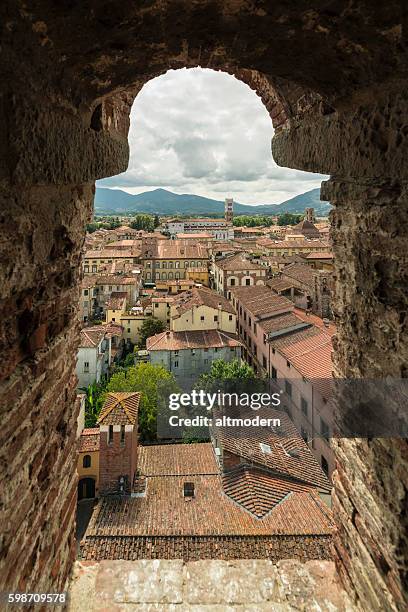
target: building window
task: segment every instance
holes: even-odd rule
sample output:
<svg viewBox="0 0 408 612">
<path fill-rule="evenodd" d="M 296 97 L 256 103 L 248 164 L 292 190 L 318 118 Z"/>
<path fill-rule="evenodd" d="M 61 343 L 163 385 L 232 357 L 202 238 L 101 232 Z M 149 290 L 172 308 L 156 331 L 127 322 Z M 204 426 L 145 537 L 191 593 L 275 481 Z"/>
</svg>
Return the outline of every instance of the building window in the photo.
<svg viewBox="0 0 408 612">
<path fill-rule="evenodd" d="M 302 426 L 301 428 L 301 436 L 306 443 L 308 443 L 308 433 Z"/>
<path fill-rule="evenodd" d="M 301 409 L 303 414 L 307 417 L 308 415 L 308 403 L 304 397 L 301 397 Z"/>
<path fill-rule="evenodd" d="M 235 286 L 235 278 L 231 278 L 230 280 L 230 284 L 231 286 Z"/>
<path fill-rule="evenodd" d="M 252 325 L 252 320 L 250 316 L 248 318 L 248 322 L 250 328 Z"/>
<path fill-rule="evenodd" d="M 121 425 L 120 436 L 120 442 L 123 447 L 125 444 L 125 425 Z"/>
<path fill-rule="evenodd" d="M 89 292 L 87 289 L 85 290 L 84 291 L 84 296 L 87 296 Z"/>
<path fill-rule="evenodd" d="M 290 397 L 292 397 L 292 386 L 290 382 L 289 381 L 285 381 L 285 390 L 286 394 Z"/>
<path fill-rule="evenodd" d="M 177 368 L 178 368 L 179 363 L 178 360 L 175 360 L 174 363 L 174 367 Z"/>
<path fill-rule="evenodd" d="M 167 268 L 167 263 L 168 262 L 164 261 L 162 263 L 162 268 Z"/>
<path fill-rule="evenodd" d="M 328 463 L 326 459 L 322 454 L 321 457 L 321 466 L 326 475 L 328 476 L 329 472 L 329 467 Z"/>
<path fill-rule="evenodd" d="M 266 368 L 267 366 L 267 360 L 265 356 L 263 356 L 263 367 Z"/>
<path fill-rule="evenodd" d="M 232 321 L 233 319 L 233 317 L 230 313 L 229 317 L 229 321 Z"/>
<path fill-rule="evenodd" d="M 113 425 L 109 425 L 108 434 L 108 444 L 111 445 L 113 444 Z"/>
<path fill-rule="evenodd" d="M 320 430 L 321 436 L 327 440 L 328 442 L 330 433 L 328 424 L 321 418 L 320 419 Z"/>
<path fill-rule="evenodd" d="M 83 468 L 90 468 L 91 466 L 91 456 L 89 455 L 85 455 L 83 458 Z"/>
<path fill-rule="evenodd" d="M 131 331 L 131 329 L 129 328 L 127 328 L 127 333 L 130 333 Z"/>
<path fill-rule="evenodd" d="M 84 362 L 84 373 L 89 372 L 89 362 Z"/>
<path fill-rule="evenodd" d="M 218 322 L 218 315 L 214 315 L 214 322 Z"/>
<path fill-rule="evenodd" d="M 245 286 L 250 286 L 251 282 L 250 279 L 246 279 L 245 283 L 247 285 Z"/>
<path fill-rule="evenodd" d="M 158 272 L 156 272 L 156 280 L 160 280 L 160 273 Z"/>
<path fill-rule="evenodd" d="M 287 360 L 286 364 L 288 369 L 289 367 L 290 369 L 291 365 L 290 362 Z"/>
<path fill-rule="evenodd" d="M 271 378 L 273 379 L 277 379 L 277 372 L 276 368 L 272 366 L 271 371 Z"/>
</svg>

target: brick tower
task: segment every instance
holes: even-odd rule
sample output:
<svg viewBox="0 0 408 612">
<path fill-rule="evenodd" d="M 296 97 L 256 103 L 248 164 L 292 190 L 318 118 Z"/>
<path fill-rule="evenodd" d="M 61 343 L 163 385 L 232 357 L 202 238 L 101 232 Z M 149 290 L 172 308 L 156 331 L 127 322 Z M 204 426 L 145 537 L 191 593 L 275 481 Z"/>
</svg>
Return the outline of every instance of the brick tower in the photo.
<svg viewBox="0 0 408 612">
<path fill-rule="evenodd" d="M 232 223 L 233 219 L 233 199 L 231 198 L 226 198 L 225 201 L 225 221 L 228 223 Z"/>
<path fill-rule="evenodd" d="M 109 494 L 130 494 L 137 467 L 138 421 L 138 410 L 140 399 L 140 393 L 110 392 L 107 397 L 98 420 L 100 435 L 99 470 L 99 491 L 100 495 Z"/>
</svg>

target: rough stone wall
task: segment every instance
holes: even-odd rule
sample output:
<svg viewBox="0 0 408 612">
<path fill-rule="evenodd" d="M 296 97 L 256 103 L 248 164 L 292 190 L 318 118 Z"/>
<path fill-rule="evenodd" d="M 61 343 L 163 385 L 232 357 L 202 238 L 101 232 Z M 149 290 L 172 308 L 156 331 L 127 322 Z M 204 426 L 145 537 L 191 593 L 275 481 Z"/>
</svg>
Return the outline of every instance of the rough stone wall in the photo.
<svg viewBox="0 0 408 612">
<path fill-rule="evenodd" d="M 74 557 L 74 517 L 77 491 L 76 468 L 76 381 L 73 375 L 78 341 L 77 305 L 80 252 L 84 237 L 84 226 L 90 216 L 93 192 L 90 186 L 14 188 L 2 183 L 1 190 L 0 223 L 1 229 L 0 258 L 2 265 L 0 335 L 2 349 L 0 367 L 0 458 L 0 485 L 2 501 L 0 516 L 2 531 L 0 565 L 0 590 L 39 591 L 62 590 Z"/>
<path fill-rule="evenodd" d="M 408 239 L 407 185 L 394 180 L 361 184 L 351 181 L 332 180 L 324 185 L 323 195 L 337 205 L 332 214 L 332 232 L 336 270 L 336 312 L 338 331 L 335 347 L 335 359 L 338 375 L 359 378 L 407 377 L 408 347 L 407 335 Z M 339 531 L 336 541 L 339 570 L 345 581 L 353 586 L 366 610 L 406 609 L 408 544 L 407 533 L 408 446 L 405 439 L 341 439 L 334 441 L 337 460 L 337 471 L 334 478 L 335 494 L 333 507 Z"/>
</svg>

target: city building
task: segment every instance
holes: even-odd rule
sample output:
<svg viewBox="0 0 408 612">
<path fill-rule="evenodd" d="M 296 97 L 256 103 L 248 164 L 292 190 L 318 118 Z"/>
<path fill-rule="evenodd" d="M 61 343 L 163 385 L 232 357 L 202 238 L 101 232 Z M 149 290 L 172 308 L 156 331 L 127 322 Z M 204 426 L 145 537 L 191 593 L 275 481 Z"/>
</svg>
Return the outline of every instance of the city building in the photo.
<svg viewBox="0 0 408 612">
<path fill-rule="evenodd" d="M 81 544 L 80 555 L 83 561 L 106 559 L 181 559 L 185 560 L 260 558 L 276 562 L 286 558 L 306 560 L 330 558 L 334 525 L 330 505 L 331 484 L 284 413 L 272 410 L 269 416 L 278 417 L 282 424 L 281 436 L 266 428 L 256 428 L 253 436 L 247 431 L 220 428 L 213 432 L 213 443 L 137 446 L 137 476 L 133 478 L 133 495 L 111 496 L 101 495 Z M 121 471 L 115 468 L 112 482 L 116 484 L 121 477 Z M 101 480 L 102 476 L 102 442 L 106 433 L 101 435 Z"/>
<path fill-rule="evenodd" d="M 114 360 L 120 358 L 123 347 L 123 328 L 119 325 L 112 323 L 108 323 L 82 329 L 80 335 L 80 342 L 78 350 L 76 369 L 76 373 L 78 380 L 78 389 L 84 389 L 95 382 L 99 382 L 107 376 Z"/>
<path fill-rule="evenodd" d="M 214 289 L 219 293 L 229 298 L 230 294 L 230 289 L 235 286 L 250 286 L 263 285 L 267 277 L 267 270 L 263 267 L 252 261 L 243 252 L 233 254 L 223 258 L 215 259 L 212 263 L 212 281 Z"/>
<path fill-rule="evenodd" d="M 169 241 L 153 241 L 145 246 L 142 256 L 144 269 L 144 277 L 145 281 L 150 282 L 184 279 L 186 278 L 186 270 L 197 268 L 199 269 L 208 268 L 208 250 L 203 244 L 186 241 L 171 240 Z M 208 285 L 208 272 L 205 280 Z"/>
<path fill-rule="evenodd" d="M 101 495 L 112 494 L 130 494 L 137 471 L 138 425 L 138 414 L 140 399 L 140 393 L 109 392 L 106 399 L 97 422 L 100 434 L 99 445 L 99 491 Z"/>
<path fill-rule="evenodd" d="M 236 334 L 236 313 L 230 302 L 224 297 L 218 294 L 214 291 L 205 287 L 195 287 L 190 291 L 182 293 L 175 297 L 170 304 L 170 318 L 169 325 L 171 331 L 194 331 L 217 330 L 232 334 Z"/>
<path fill-rule="evenodd" d="M 132 250 L 116 249 L 118 250 L 106 248 L 99 250 L 94 250 L 86 251 L 83 258 L 83 268 L 84 274 L 94 274 L 102 271 L 106 271 L 108 265 L 114 262 L 118 262 L 126 264 L 138 264 L 140 261 L 141 251 L 133 249 Z"/>
<path fill-rule="evenodd" d="M 331 292 L 333 285 L 332 273 L 314 269 L 304 263 L 295 262 L 282 268 L 279 274 L 265 282 L 275 293 L 282 295 L 290 299 L 296 306 L 305 310 L 309 309 L 315 314 L 323 318 L 331 318 Z"/>
<path fill-rule="evenodd" d="M 237 313 L 238 336 L 243 345 L 242 356 L 260 376 L 265 376 L 277 390 L 284 389 L 284 406 L 302 437 L 310 443 L 311 449 L 326 472 L 330 475 L 335 467 L 333 454 L 330 444 L 330 439 L 333 434 L 332 380 L 332 337 L 336 328 L 331 322 L 296 308 L 290 300 L 283 296 L 275 294 L 269 287 L 236 287 L 232 292 L 232 303 Z"/>
<path fill-rule="evenodd" d="M 232 224 L 233 220 L 233 199 L 231 198 L 226 198 L 225 201 L 224 212 L 224 216 L 226 223 L 231 224 Z"/>
<path fill-rule="evenodd" d="M 214 360 L 219 359 L 227 362 L 241 358 L 241 345 L 236 335 L 212 329 L 207 331 L 165 331 L 148 338 L 145 346 L 149 352 L 151 363 L 161 365 L 174 375 L 180 384 L 188 386 L 195 382 L 200 375 L 209 371 Z"/>
<path fill-rule="evenodd" d="M 267 256 L 289 256 L 297 254 L 305 254 L 320 251 L 327 251 L 329 244 L 321 239 L 309 240 L 305 238 L 291 239 L 286 239 L 286 235 L 284 240 L 276 240 L 265 238 L 261 238 L 257 240 L 257 246 L 260 251 Z"/>
<path fill-rule="evenodd" d="M 203 232 L 210 235 L 219 240 L 226 240 L 233 239 L 234 235 L 234 229 L 231 223 L 227 222 L 225 219 L 209 218 L 193 218 L 189 219 L 184 219 L 170 220 L 165 223 L 165 229 L 169 234 L 172 239 L 178 238 L 178 234 L 195 233 L 199 233 Z"/>
<path fill-rule="evenodd" d="M 84 428 L 81 433 L 79 439 L 77 467 L 78 479 L 78 502 L 85 498 L 93 498 L 98 496 L 99 492 L 99 463 L 100 435 L 99 428 Z"/>
</svg>

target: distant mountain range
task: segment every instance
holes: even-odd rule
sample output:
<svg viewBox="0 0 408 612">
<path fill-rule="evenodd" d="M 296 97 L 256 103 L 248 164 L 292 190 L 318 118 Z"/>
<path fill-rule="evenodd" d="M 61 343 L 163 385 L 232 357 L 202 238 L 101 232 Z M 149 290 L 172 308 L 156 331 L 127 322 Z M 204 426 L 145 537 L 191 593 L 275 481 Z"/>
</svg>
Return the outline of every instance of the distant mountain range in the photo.
<svg viewBox="0 0 408 612">
<path fill-rule="evenodd" d="M 184 194 L 176 194 L 161 188 L 135 195 L 120 190 L 97 187 L 95 197 L 95 214 L 124 213 L 135 213 L 139 212 L 166 215 L 203 215 L 214 214 L 218 215 L 224 213 L 224 202 L 196 195 Z M 279 204 L 244 205 L 234 201 L 234 214 L 279 214 L 284 212 L 297 213 L 303 213 L 306 207 L 314 207 L 317 216 L 327 216 L 331 208 L 330 203 L 320 201 L 320 189 L 317 188 L 296 196 Z"/>
</svg>

